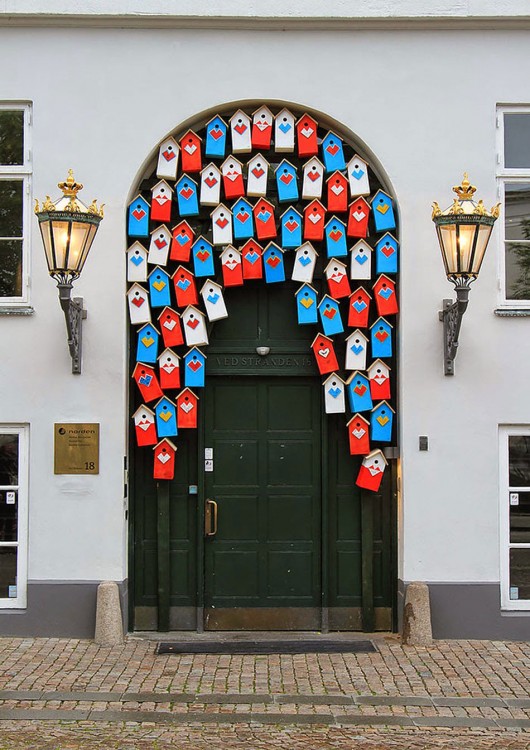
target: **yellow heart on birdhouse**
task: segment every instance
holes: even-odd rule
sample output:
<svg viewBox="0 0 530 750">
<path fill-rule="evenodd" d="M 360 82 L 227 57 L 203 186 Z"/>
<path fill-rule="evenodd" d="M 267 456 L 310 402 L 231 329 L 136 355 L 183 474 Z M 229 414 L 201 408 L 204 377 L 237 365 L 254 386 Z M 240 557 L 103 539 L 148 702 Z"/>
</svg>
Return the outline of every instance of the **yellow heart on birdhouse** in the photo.
<svg viewBox="0 0 530 750">
<path fill-rule="evenodd" d="M 141 339 L 141 343 L 147 348 L 151 346 L 155 341 L 151 336 L 145 336 Z"/>
<path fill-rule="evenodd" d="M 160 414 L 160 418 L 164 420 L 166 423 L 172 416 L 172 412 L 170 411 L 162 411 Z"/>
<path fill-rule="evenodd" d="M 314 304 L 313 299 L 309 298 L 302 298 L 301 300 L 301 304 L 307 309 L 311 307 Z"/>
<path fill-rule="evenodd" d="M 155 281 L 154 283 L 153 281 L 153 286 L 156 290 L 160 292 L 161 290 L 165 288 L 166 284 L 166 282 L 164 281 Z"/>
<path fill-rule="evenodd" d="M 376 210 L 380 212 L 381 214 L 385 214 L 389 208 L 389 205 L 385 204 L 378 204 L 376 208 Z"/>
<path fill-rule="evenodd" d="M 384 426 L 388 423 L 389 419 L 387 416 L 380 416 L 376 418 L 377 422 L 382 426 Z"/>
</svg>

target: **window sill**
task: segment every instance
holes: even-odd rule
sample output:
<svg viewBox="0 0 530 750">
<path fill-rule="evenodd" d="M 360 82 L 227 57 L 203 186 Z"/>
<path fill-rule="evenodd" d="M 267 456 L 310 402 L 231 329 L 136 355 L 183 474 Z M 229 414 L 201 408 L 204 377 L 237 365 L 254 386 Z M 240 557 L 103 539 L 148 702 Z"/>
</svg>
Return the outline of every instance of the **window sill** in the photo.
<svg viewBox="0 0 530 750">
<path fill-rule="evenodd" d="M 0 303 L 0 316 L 29 316 L 34 315 L 35 311 L 33 307 L 29 305 L 13 306 L 2 306 Z"/>
<path fill-rule="evenodd" d="M 530 305 L 529 307 L 513 308 L 506 307 L 498 308 L 494 309 L 494 314 L 499 317 L 530 317 Z"/>
</svg>

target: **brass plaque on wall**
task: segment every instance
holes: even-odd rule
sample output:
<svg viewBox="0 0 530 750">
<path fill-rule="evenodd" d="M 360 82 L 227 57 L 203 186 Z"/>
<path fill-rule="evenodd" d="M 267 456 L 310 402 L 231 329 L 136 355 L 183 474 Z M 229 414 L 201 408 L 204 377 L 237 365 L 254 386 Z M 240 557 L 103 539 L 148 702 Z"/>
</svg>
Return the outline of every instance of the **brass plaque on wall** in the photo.
<svg viewBox="0 0 530 750">
<path fill-rule="evenodd" d="M 54 474 L 99 474 L 99 423 L 55 423 L 54 428 Z"/>
</svg>

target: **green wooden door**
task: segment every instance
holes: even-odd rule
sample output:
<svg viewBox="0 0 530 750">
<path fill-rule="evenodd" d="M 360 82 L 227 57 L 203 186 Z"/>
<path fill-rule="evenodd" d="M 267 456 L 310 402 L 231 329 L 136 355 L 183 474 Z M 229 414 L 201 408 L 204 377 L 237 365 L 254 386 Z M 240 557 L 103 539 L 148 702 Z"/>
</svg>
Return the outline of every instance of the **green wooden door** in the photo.
<svg viewBox="0 0 530 750">
<path fill-rule="evenodd" d="M 320 383 L 314 378 L 257 377 L 213 378 L 206 391 L 205 453 L 212 450 L 214 467 L 205 476 L 206 497 L 216 502 L 206 519 L 207 529 L 216 527 L 215 535 L 207 536 L 205 544 L 205 626 L 210 629 L 314 629 L 320 627 L 321 569 L 321 494 Z"/>
</svg>

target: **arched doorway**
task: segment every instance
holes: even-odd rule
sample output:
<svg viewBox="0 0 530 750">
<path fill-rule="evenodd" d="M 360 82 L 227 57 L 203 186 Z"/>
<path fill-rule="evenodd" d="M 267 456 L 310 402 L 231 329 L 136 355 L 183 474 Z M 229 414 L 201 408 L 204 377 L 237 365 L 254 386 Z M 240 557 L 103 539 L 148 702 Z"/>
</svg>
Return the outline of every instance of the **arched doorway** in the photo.
<svg viewBox="0 0 530 750">
<path fill-rule="evenodd" d="M 131 372 L 139 377 L 138 364 L 157 379 L 162 351 L 167 343 L 159 316 L 181 314 L 182 342 L 167 347 L 180 358 L 180 381 L 152 398 L 140 386 L 131 388 L 131 413 L 137 417 L 131 435 L 131 626 L 136 629 L 292 630 L 390 630 L 393 626 L 395 583 L 395 474 L 396 420 L 386 436 L 374 430 L 374 410 L 386 403 L 386 421 L 395 415 L 397 385 L 395 359 L 396 317 L 393 311 L 385 318 L 374 299 L 382 266 L 370 257 L 386 233 L 371 220 L 365 233 L 349 226 L 349 213 L 369 214 L 373 197 L 387 186 L 358 146 L 337 125 L 322 126 L 310 113 L 268 104 L 273 119 L 270 142 L 244 118 L 259 106 L 223 108 L 162 142 L 155 166 L 147 170 L 128 212 L 150 212 L 148 226 L 129 236 L 129 281 L 144 289 L 151 311 L 150 322 L 131 317 Z M 369 390 L 369 367 L 377 360 L 390 370 L 390 398 L 372 398 L 370 407 L 351 400 L 342 384 L 350 375 L 364 376 Z M 384 450 L 388 464 L 377 490 L 355 485 L 366 452 L 356 452 L 351 432 L 364 433 L 370 449 Z M 187 384 L 198 399 L 197 428 L 165 429 Z M 300 288 L 315 294 L 314 308 L 328 295 L 330 318 L 342 319 L 344 332 L 329 328 L 321 310 L 314 325 L 306 322 Z M 186 294 L 179 299 L 178 281 L 183 287 L 197 286 L 196 309 L 204 314 L 205 336 L 187 339 L 185 326 L 190 322 Z M 165 434 L 177 451 L 172 479 L 154 479 L 153 457 Z M 182 157 L 173 179 L 159 166 L 162 152 L 179 146 L 201 156 L 200 163 Z M 329 263 L 345 263 L 348 292 L 361 292 L 360 298 L 331 289 Z M 321 235 L 303 226 L 310 204 L 322 207 L 327 217 Z M 310 278 L 295 271 L 307 240 L 318 254 Z M 319 331 L 329 336 L 315 346 L 336 356 L 336 366 L 324 372 L 311 346 Z M 346 180 L 354 159 L 369 181 L 362 197 Z M 348 197 L 346 209 L 339 203 L 329 212 L 334 177 L 342 175 Z M 392 345 L 375 356 L 373 325 L 381 320 Z M 316 135 L 316 153 L 300 153 L 299 132 L 304 125 Z M 294 152 L 281 136 L 285 110 L 296 132 Z M 205 382 L 188 370 L 187 354 L 198 340 L 194 364 L 200 371 L 204 354 Z M 345 167 L 322 154 L 332 128 L 332 151 L 341 150 Z M 158 190 L 170 191 L 169 212 L 153 210 Z M 154 270 L 159 269 L 158 288 L 169 287 L 169 297 L 153 303 L 158 287 L 152 286 Z M 179 188 L 196 193 L 196 206 L 189 209 L 178 197 Z M 272 225 L 258 234 L 258 212 L 273 214 Z M 372 308 L 365 320 L 350 316 L 349 306 Z M 245 259 L 245 248 L 250 241 L 249 257 L 258 254 L 261 275 Z M 232 222 L 230 236 L 212 226 L 220 218 Z M 163 246 L 165 226 L 171 248 L 166 259 L 156 244 Z M 135 276 L 140 256 L 148 269 L 145 279 Z M 235 263 L 225 265 L 227 246 L 235 251 Z M 163 428 L 150 443 L 143 438 L 159 425 Z M 220 195 L 207 193 L 216 178 L 221 186 Z M 246 146 L 237 140 L 247 127 L 251 136 Z M 332 241 L 342 233 L 347 255 Z M 299 239 L 292 239 L 289 228 L 299 221 Z M 344 409 L 328 402 L 342 398 L 340 387 L 345 391 Z M 226 307 L 227 316 L 211 310 L 219 302 Z M 354 253 L 360 253 L 359 273 L 352 267 Z M 306 176 L 314 166 L 322 173 L 310 181 Z M 267 252 L 277 255 L 267 274 Z M 222 172 L 242 172 L 229 182 Z M 386 270 L 392 287 L 398 273 Z M 208 133 L 215 127 L 222 132 L 215 139 Z M 320 180 L 320 198 L 311 184 Z M 157 358 L 145 350 L 157 345 Z M 253 229 L 243 228 L 248 213 Z M 214 260 L 206 273 L 200 265 Z M 203 324 L 195 311 L 194 327 Z M 265 184 L 255 185 L 264 171 Z"/>
</svg>

